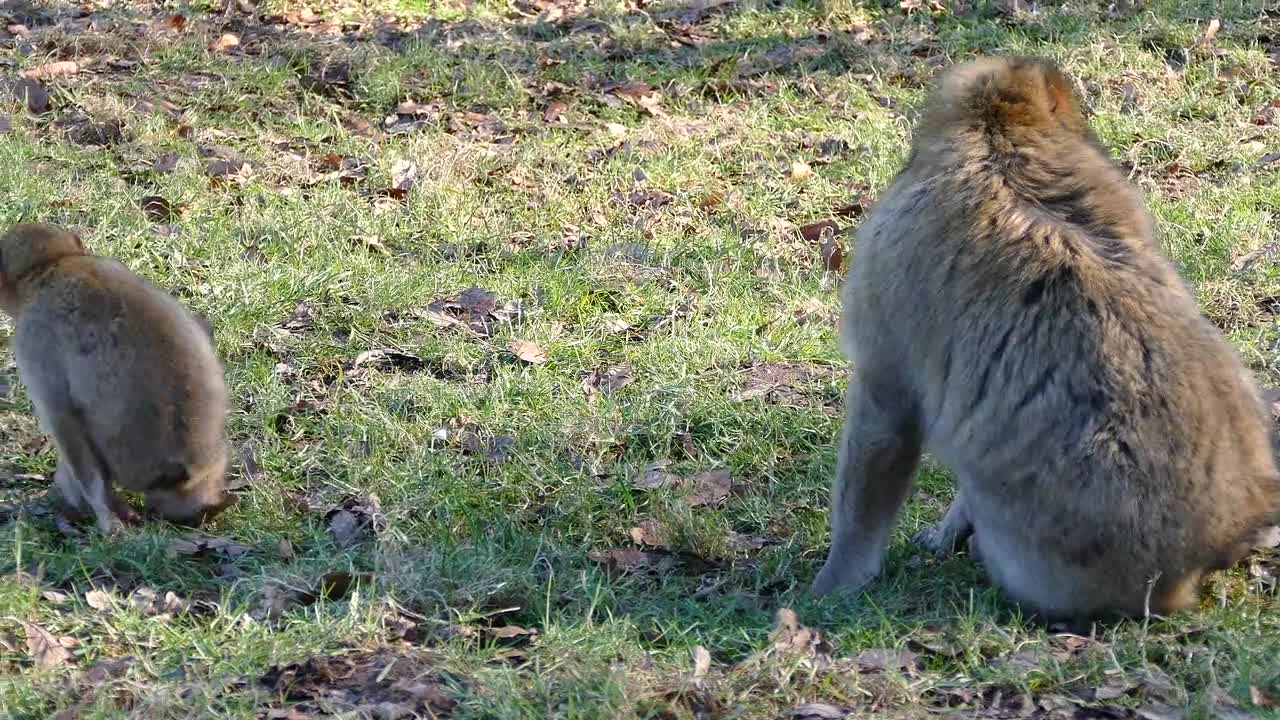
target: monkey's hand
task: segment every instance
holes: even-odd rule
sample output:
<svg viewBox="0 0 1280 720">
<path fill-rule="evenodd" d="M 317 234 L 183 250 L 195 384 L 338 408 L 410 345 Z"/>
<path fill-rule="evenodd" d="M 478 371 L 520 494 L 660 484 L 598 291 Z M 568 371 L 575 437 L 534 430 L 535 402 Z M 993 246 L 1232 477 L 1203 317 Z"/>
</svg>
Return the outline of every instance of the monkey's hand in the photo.
<svg viewBox="0 0 1280 720">
<path fill-rule="evenodd" d="M 962 542 L 973 534 L 972 524 L 968 516 L 961 497 L 957 497 L 941 520 L 915 534 L 912 539 L 913 543 L 922 546 L 934 554 L 940 556 L 953 555 L 959 548 Z"/>
</svg>

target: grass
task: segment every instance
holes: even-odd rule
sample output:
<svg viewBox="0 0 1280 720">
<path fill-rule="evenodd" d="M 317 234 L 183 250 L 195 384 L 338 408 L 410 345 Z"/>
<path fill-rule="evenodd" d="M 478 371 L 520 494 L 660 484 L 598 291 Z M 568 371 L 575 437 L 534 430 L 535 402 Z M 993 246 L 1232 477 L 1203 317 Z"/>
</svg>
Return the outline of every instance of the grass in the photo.
<svg viewBox="0 0 1280 720">
<path fill-rule="evenodd" d="M 986 5 L 906 13 L 895 3 L 741 1 L 681 17 L 682 5 L 403 2 L 313 7 L 319 23 L 275 2 L 253 14 L 201 5 L 105 4 L 86 17 L 61 2 L 8 11 L 31 31 L 4 41 L 3 62 L 22 70 L 69 58 L 84 66 L 77 75 L 47 80 L 53 109 L 35 115 L 4 94 L 12 130 L 0 136 L 0 224 L 35 218 L 80 227 L 89 245 L 169 288 L 212 321 L 234 399 L 229 422 L 242 503 L 202 534 L 215 545 L 180 544 L 190 533 L 156 522 L 109 541 L 57 526 L 42 499 L 56 456 L 42 440 L 8 354 L 9 397 L 0 426 L 6 524 L 0 527 L 0 712 L 6 717 L 305 717 L 606 718 L 775 717 L 804 704 L 789 717 L 871 716 L 1062 717 L 1079 703 L 1101 717 L 1280 718 L 1280 612 L 1275 559 L 1262 556 L 1212 582 L 1201 609 L 1160 622 L 1112 624 L 1086 640 L 1049 632 L 1010 615 L 969 559 L 925 559 L 906 539 L 939 514 L 952 490 L 946 471 L 927 465 L 892 542 L 884 577 L 859 598 L 816 600 L 805 591 L 825 552 L 827 495 L 842 404 L 843 368 L 835 333 L 840 278 L 797 228 L 826 219 L 856 227 L 859 212 L 837 209 L 873 197 L 901 163 L 914 110 L 937 67 L 983 52 L 1034 52 L 1060 59 L 1079 80 L 1099 134 L 1147 195 L 1165 247 L 1263 383 L 1280 382 L 1275 296 L 1280 295 L 1280 176 L 1265 154 L 1279 150 L 1278 17 L 1262 3 L 1153 2 L 1115 13 L 1088 3 L 1042 3 L 1033 13 Z M 492 292 L 494 314 L 441 305 L 472 287 Z M 646 491 L 635 482 L 656 461 L 680 479 Z M 538 344 L 548 360 L 529 364 L 510 351 L 513 339 Z M 820 634 L 773 629 L 780 607 Z M 728 469 L 733 487 L 723 499 L 703 473 Z M 41 629 L 70 653 L 28 648 Z M 173 216 L 141 209 L 150 195 L 172 204 Z M 210 178 L 211 160 L 252 169 Z M 241 40 L 231 52 L 209 48 L 225 32 Z M 99 127 L 120 127 L 120 136 L 93 145 Z M 1215 38 L 1202 43 L 1211 16 L 1222 21 Z"/>
</svg>

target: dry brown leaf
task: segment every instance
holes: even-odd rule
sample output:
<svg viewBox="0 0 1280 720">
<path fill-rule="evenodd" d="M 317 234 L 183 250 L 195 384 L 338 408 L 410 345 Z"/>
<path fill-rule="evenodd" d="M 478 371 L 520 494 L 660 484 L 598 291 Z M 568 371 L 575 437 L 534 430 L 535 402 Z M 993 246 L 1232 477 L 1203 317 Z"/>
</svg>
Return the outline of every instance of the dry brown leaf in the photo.
<svg viewBox="0 0 1280 720">
<path fill-rule="evenodd" d="M 661 529 L 656 521 L 652 519 L 643 520 L 638 526 L 632 528 L 629 533 L 632 541 L 638 545 L 663 548 L 667 546 L 668 544 Z"/>
<path fill-rule="evenodd" d="M 729 469 L 721 468 L 700 473 L 691 478 L 691 489 L 686 498 L 687 504 L 692 507 L 717 503 L 729 496 L 733 484 Z"/>
<path fill-rule="evenodd" d="M 392 184 L 390 194 L 397 199 L 403 199 L 416 184 L 419 173 L 419 167 L 414 163 L 403 159 L 395 162 L 392 168 Z"/>
<path fill-rule="evenodd" d="M 155 195 L 141 197 L 140 205 L 141 209 L 148 219 L 154 222 L 167 224 L 175 222 L 178 217 L 178 208 L 164 197 Z"/>
<path fill-rule="evenodd" d="M 64 644 L 68 641 L 71 646 L 75 644 L 73 638 L 59 639 L 40 626 L 33 623 L 23 622 L 27 641 L 27 651 L 37 667 L 42 670 L 50 670 L 66 664 L 73 658 L 72 654 Z"/>
<path fill-rule="evenodd" d="M 705 678 L 710 669 L 712 659 L 708 650 L 704 646 L 698 645 L 691 650 L 691 656 L 693 664 L 692 678 L 696 681 Z"/>
<path fill-rule="evenodd" d="M 800 235 L 807 241 L 814 242 L 822 240 L 826 236 L 834 235 L 840 233 L 840 227 L 835 221 L 827 219 L 804 225 L 799 228 Z"/>
<path fill-rule="evenodd" d="M 1276 707 L 1280 707 L 1280 698 L 1257 686 L 1250 685 L 1250 701 L 1256 707 L 1271 708 Z"/>
<path fill-rule="evenodd" d="M 790 720 L 843 720 L 849 716 L 851 709 L 824 703 L 808 703 L 793 707 L 784 713 L 784 717 Z"/>
<path fill-rule="evenodd" d="M 97 589 L 93 589 L 85 594 L 85 602 L 92 608 L 99 611 L 104 611 L 110 609 L 114 604 L 114 598 L 112 593 Z"/>
<path fill-rule="evenodd" d="M 915 668 L 919 660 L 919 654 L 908 650 L 882 649 L 869 649 L 861 652 L 854 658 L 854 662 L 860 672 L 869 673 L 874 672 L 911 670 Z"/>
<path fill-rule="evenodd" d="M 509 349 L 518 359 L 531 364 L 539 365 L 548 362 L 548 353 L 538 345 L 532 342 L 518 339 L 512 339 L 509 344 Z"/>
<path fill-rule="evenodd" d="M 227 52 L 240 46 L 241 40 L 237 34 L 231 33 L 224 33 L 215 41 L 211 45 L 210 49 L 216 52 Z"/>
<path fill-rule="evenodd" d="M 1213 44 L 1220 29 L 1221 25 L 1220 19 L 1215 17 L 1210 19 L 1204 33 L 1197 43 L 1201 46 L 1208 46 Z"/>
<path fill-rule="evenodd" d="M 19 77 L 25 79 L 38 79 L 67 76 L 75 74 L 79 72 L 80 68 L 79 64 L 73 61 L 59 61 L 46 64 L 38 67 L 23 71 L 19 73 Z"/>
<path fill-rule="evenodd" d="M 664 487 L 675 486 L 682 482 L 682 478 L 678 475 L 667 470 L 670 462 L 663 460 L 648 464 L 637 475 L 633 477 L 631 483 L 634 488 L 642 490 L 652 490 Z"/>
<path fill-rule="evenodd" d="M 542 121 L 549 124 L 558 122 L 563 119 L 563 115 L 568 108 L 568 104 L 564 101 L 560 100 L 553 100 L 547 105 L 542 114 Z"/>
<path fill-rule="evenodd" d="M 26 78 L 21 78 L 13 85 L 15 97 L 25 104 L 29 112 L 33 114 L 41 114 L 47 112 L 50 108 L 51 97 L 46 87 L 38 80 Z"/>
</svg>

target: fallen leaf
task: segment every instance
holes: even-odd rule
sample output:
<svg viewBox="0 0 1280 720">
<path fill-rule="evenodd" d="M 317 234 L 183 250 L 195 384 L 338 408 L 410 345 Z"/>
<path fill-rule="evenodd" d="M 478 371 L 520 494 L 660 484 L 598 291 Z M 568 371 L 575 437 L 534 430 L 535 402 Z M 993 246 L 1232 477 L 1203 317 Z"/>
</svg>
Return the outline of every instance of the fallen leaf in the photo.
<svg viewBox="0 0 1280 720">
<path fill-rule="evenodd" d="M 646 466 L 632 478 L 631 483 L 632 487 L 642 490 L 651 490 L 678 485 L 683 481 L 681 477 L 667 470 L 669 463 L 665 461 L 657 461 Z"/>
<path fill-rule="evenodd" d="M 237 34 L 231 33 L 225 33 L 212 43 L 210 49 L 216 52 L 227 52 L 240 46 L 241 40 Z"/>
<path fill-rule="evenodd" d="M 159 30 L 171 32 L 181 32 L 186 29 L 188 23 L 186 16 L 179 14 L 171 14 L 154 20 L 154 26 Z"/>
<path fill-rule="evenodd" d="M 167 173 L 171 172 L 177 168 L 179 157 L 176 153 L 164 153 L 155 159 L 150 166 L 153 171 L 160 173 Z"/>
<path fill-rule="evenodd" d="M 811 179 L 814 174 L 810 165 L 806 162 L 798 159 L 791 164 L 789 176 L 792 181 L 801 182 Z"/>
<path fill-rule="evenodd" d="M 924 629 L 915 634 L 907 642 L 918 651 L 949 658 L 957 658 L 962 656 L 967 648 L 953 636 L 936 630 Z"/>
<path fill-rule="evenodd" d="M 33 623 L 23 622 L 26 635 L 28 653 L 33 660 L 37 668 L 44 670 L 50 670 L 66 664 L 72 659 L 73 655 L 62 643 L 43 628 Z"/>
<path fill-rule="evenodd" d="M 824 236 L 830 236 L 840 233 L 840 227 L 832 220 L 824 220 L 801 226 L 798 230 L 805 241 L 814 242 L 822 240 Z"/>
<path fill-rule="evenodd" d="M 582 386 L 588 395 L 592 395 L 598 392 L 607 395 L 611 395 L 632 382 L 631 367 L 627 365 L 622 365 L 600 370 L 593 370 L 582 380 Z"/>
<path fill-rule="evenodd" d="M 111 608 L 114 604 L 114 598 L 112 594 L 102 590 L 95 589 L 85 593 L 85 600 L 89 607 L 101 611 L 105 611 Z"/>
<path fill-rule="evenodd" d="M 351 365 L 352 369 L 372 369 L 384 372 L 398 372 L 415 373 L 423 371 L 427 364 L 418 356 L 392 349 L 376 349 L 362 352 L 355 358 Z"/>
<path fill-rule="evenodd" d="M 686 497 L 687 504 L 691 507 L 714 504 L 728 497 L 733 485 L 730 470 L 721 468 L 700 473 L 691 478 L 691 491 Z"/>
<path fill-rule="evenodd" d="M 854 658 L 854 662 L 860 672 L 866 673 L 877 672 L 910 670 L 916 668 L 919 661 L 919 654 L 908 650 L 880 649 L 869 649 L 861 652 Z"/>
<path fill-rule="evenodd" d="M 794 720 L 843 720 L 848 717 L 851 709 L 845 707 L 832 705 L 824 703 L 808 703 L 793 707 L 784 713 L 784 717 Z"/>
<path fill-rule="evenodd" d="M 45 86 L 39 80 L 24 78 L 18 80 L 14 85 L 14 92 L 17 99 L 25 104 L 29 112 L 33 114 L 41 114 L 49 111 L 51 97 Z"/>
<path fill-rule="evenodd" d="M 483 633 L 490 638 L 496 640 L 510 640 L 526 638 L 537 634 L 537 631 L 514 625 L 486 628 Z"/>
<path fill-rule="evenodd" d="M 818 669 L 825 669 L 831 666 L 831 653 L 833 648 L 820 631 L 801 624 L 795 611 L 786 607 L 780 607 L 775 614 L 775 626 L 770 638 L 770 646 L 763 655 L 784 655 L 802 658 Z"/>
<path fill-rule="evenodd" d="M 531 364 L 539 365 L 548 362 L 548 356 L 545 350 L 533 342 L 516 339 L 512 339 L 509 344 L 509 349 L 518 359 Z"/>
<path fill-rule="evenodd" d="M 329 531 L 336 544 L 341 547 L 349 547 L 369 539 L 386 529 L 386 518 L 382 512 L 379 499 L 373 495 L 369 495 L 364 498 L 349 497 L 338 506 L 328 511 L 325 516 Z"/>
<path fill-rule="evenodd" d="M 704 646 L 698 645 L 691 649 L 691 657 L 693 662 L 692 679 L 699 680 L 704 679 L 710 669 L 712 659 L 708 650 Z"/>
<path fill-rule="evenodd" d="M 1210 19 L 1203 34 L 1197 44 L 1201 46 L 1208 46 L 1213 44 L 1221 26 L 1220 20 L 1216 17 Z"/>
<path fill-rule="evenodd" d="M 561 100 L 553 100 L 547 105 L 542 114 L 542 118 L 543 122 L 550 124 L 558 122 L 562 119 L 564 113 L 568 108 L 568 104 Z"/>
<path fill-rule="evenodd" d="M 210 161 L 206 167 L 206 174 L 212 178 L 228 178 L 249 176 L 252 172 L 252 168 L 247 162 L 237 159 L 218 158 Z"/>
<path fill-rule="evenodd" d="M 251 548 L 228 539 L 198 535 L 191 535 L 184 538 L 172 541 L 166 549 L 166 555 L 171 558 L 182 556 L 197 558 L 204 557 L 220 557 L 230 560 L 236 560 L 249 552 Z"/>
<path fill-rule="evenodd" d="M 58 61 L 20 72 L 19 77 L 25 79 L 39 79 L 55 77 L 61 77 L 75 74 L 79 72 L 80 66 L 75 61 Z"/>
<path fill-rule="evenodd" d="M 666 556 L 647 551 L 625 548 L 616 548 L 600 551 L 594 551 L 589 554 L 591 560 L 606 565 L 611 569 L 625 573 L 658 568 L 662 566 Z"/>
<path fill-rule="evenodd" d="M 393 197 L 404 198 L 416 183 L 419 172 L 419 168 L 415 163 L 404 160 L 399 160 L 392 166 L 392 184 L 391 189 Z"/>
<path fill-rule="evenodd" d="M 1251 685 L 1250 688 L 1250 701 L 1256 707 L 1271 708 L 1276 707 L 1280 707 L 1280 700 L 1274 695 L 1260 687 Z"/>
<path fill-rule="evenodd" d="M 655 520 L 649 519 L 641 522 L 638 526 L 632 528 L 629 533 L 633 542 L 638 545 L 654 547 L 667 547 L 668 545 L 659 525 Z"/>
<path fill-rule="evenodd" d="M 141 209 L 148 219 L 154 222 L 167 224 L 175 222 L 178 217 L 178 208 L 164 197 L 156 195 L 142 197 L 140 204 Z"/>
</svg>

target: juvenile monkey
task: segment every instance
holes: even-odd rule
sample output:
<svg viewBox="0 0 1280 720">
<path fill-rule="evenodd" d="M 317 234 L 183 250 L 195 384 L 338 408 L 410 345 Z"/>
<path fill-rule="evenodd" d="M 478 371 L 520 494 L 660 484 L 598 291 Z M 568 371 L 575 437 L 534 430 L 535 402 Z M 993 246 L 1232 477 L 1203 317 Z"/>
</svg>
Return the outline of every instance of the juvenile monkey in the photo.
<svg viewBox="0 0 1280 720">
<path fill-rule="evenodd" d="M 0 237 L 0 306 L 15 320 L 13 346 L 20 374 L 44 429 L 52 436 L 59 454 L 54 480 L 65 504 L 76 514 L 92 513 L 103 533 L 135 518 L 131 509 L 114 494 L 113 484 L 144 493 L 147 508 L 179 523 L 198 524 L 235 503 L 225 481 L 227 393 L 221 367 L 205 329 L 174 298 L 112 259 L 90 255 L 77 235 L 48 224 L 20 224 Z"/>
<path fill-rule="evenodd" d="M 852 368 L 831 513 L 832 545 L 813 591 L 857 590 L 878 574 L 889 533 L 925 449 L 953 471 L 958 496 L 940 523 L 917 536 L 917 542 L 944 553 L 965 537 L 993 580 L 1021 606 L 1046 619 L 1082 620 L 1114 615 L 1163 614 L 1196 604 L 1203 575 L 1235 564 L 1266 525 L 1280 521 L 1280 482 L 1270 446 L 1269 419 L 1241 361 L 1199 310 L 1191 292 L 1159 249 L 1139 196 L 1091 134 L 1067 77 L 1051 62 L 1036 58 L 986 58 L 958 66 L 943 75 L 915 129 L 910 157 L 858 231 L 856 255 L 844 289 L 842 337 Z"/>
</svg>

